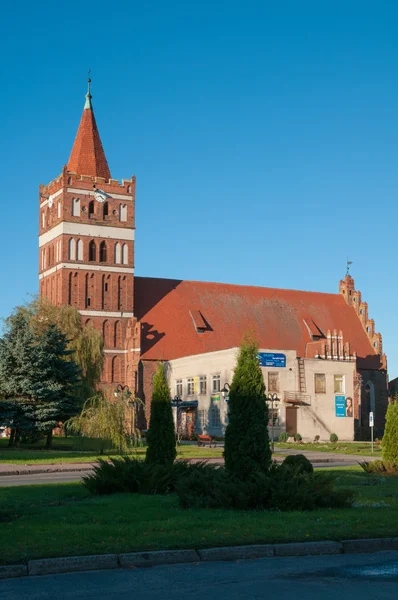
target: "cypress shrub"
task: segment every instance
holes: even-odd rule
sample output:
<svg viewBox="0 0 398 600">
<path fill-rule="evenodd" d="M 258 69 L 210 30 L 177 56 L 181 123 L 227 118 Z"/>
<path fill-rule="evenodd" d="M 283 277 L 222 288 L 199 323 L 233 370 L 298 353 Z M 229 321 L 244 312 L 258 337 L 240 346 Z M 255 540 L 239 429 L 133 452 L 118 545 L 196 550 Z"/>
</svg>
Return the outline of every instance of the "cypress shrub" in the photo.
<svg viewBox="0 0 398 600">
<path fill-rule="evenodd" d="M 398 467 L 398 396 L 394 396 L 393 401 L 389 404 L 386 415 L 386 425 L 382 443 L 382 457 L 383 463 L 396 466 Z"/>
<path fill-rule="evenodd" d="M 259 473 L 267 471 L 271 464 L 271 452 L 269 444 L 268 427 L 268 411 L 265 399 L 265 387 L 262 373 L 258 359 L 258 350 L 253 340 L 245 340 L 240 348 L 236 367 L 229 394 L 229 421 L 225 435 L 225 448 L 224 453 L 225 467 L 229 475 L 241 480 L 247 480 L 255 472 Z"/>
<path fill-rule="evenodd" d="M 165 370 L 165 365 L 160 363 L 157 368 L 154 378 L 149 430 L 147 433 L 147 441 L 146 462 L 151 464 L 168 465 L 172 465 L 176 457 L 176 446 L 174 422 L 173 418 L 170 393 Z"/>
</svg>

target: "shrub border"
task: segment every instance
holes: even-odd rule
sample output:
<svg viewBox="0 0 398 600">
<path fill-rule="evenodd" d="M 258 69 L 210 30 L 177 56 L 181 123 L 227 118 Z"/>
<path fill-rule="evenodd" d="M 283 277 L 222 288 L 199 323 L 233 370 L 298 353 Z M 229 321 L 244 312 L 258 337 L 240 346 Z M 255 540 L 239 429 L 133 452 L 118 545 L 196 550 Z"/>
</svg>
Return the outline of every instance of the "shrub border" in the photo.
<svg viewBox="0 0 398 600">
<path fill-rule="evenodd" d="M 0 579 L 81 571 L 145 567 L 171 564 L 194 563 L 209 561 L 227 561 L 262 558 L 267 557 L 312 556 L 376 552 L 398 550 L 398 537 L 393 538 L 380 538 L 334 541 L 321 541 L 289 543 L 223 547 L 218 548 L 179 550 L 171 550 L 83 556 L 76 556 L 31 560 L 27 564 L 8 565 L 0 566 Z"/>
</svg>

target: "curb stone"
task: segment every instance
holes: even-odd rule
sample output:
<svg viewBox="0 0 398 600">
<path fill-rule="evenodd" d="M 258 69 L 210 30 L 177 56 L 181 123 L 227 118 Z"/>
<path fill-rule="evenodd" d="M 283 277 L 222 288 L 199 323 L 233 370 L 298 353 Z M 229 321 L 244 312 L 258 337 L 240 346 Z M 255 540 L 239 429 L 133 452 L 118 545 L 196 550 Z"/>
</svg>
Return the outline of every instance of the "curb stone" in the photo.
<svg viewBox="0 0 398 600">
<path fill-rule="evenodd" d="M 139 567 L 152 566 L 166 564 L 186 563 L 197 562 L 200 560 L 198 553 L 194 550 L 170 550 L 166 551 L 139 552 L 120 554 L 119 557 L 119 563 L 122 568 Z"/>
<path fill-rule="evenodd" d="M 339 554 L 343 553 L 343 544 L 339 542 L 327 541 L 323 541 L 319 542 L 315 541 L 315 542 L 294 543 L 282 544 L 277 544 L 274 546 L 275 556 L 295 556 L 318 555 L 326 555 Z"/>
<path fill-rule="evenodd" d="M 345 540 L 342 542 L 344 551 L 346 553 L 375 552 L 387 550 L 398 550 L 398 537 L 394 538 L 386 538 L 358 540 Z"/>
<path fill-rule="evenodd" d="M 220 548 L 139 552 L 128 553 L 85 556 L 78 556 L 32 560 L 28 562 L 28 566 L 21 564 L 0 566 L 0 579 L 33 575 L 55 574 L 67 572 L 139 567 L 174 564 L 251 559 L 269 557 L 308 556 L 357 553 L 362 552 L 398 551 L 398 537 L 390 538 L 351 540 L 345 540 L 341 542 L 323 541 L 296 543 L 222 547 Z"/>
<path fill-rule="evenodd" d="M 251 545 L 247 546 L 237 546 L 205 549 L 197 551 L 201 561 L 212 561 L 235 560 L 251 559 L 255 558 L 270 557 L 274 556 L 274 545 Z"/>
<path fill-rule="evenodd" d="M 23 577 L 28 575 L 28 569 L 26 565 L 19 564 L 17 565 L 12 565 L 0 566 L 0 579 L 10 578 L 17 577 Z"/>
<path fill-rule="evenodd" d="M 115 554 L 106 554 L 104 555 L 80 556 L 64 557 L 58 558 L 33 560 L 28 562 L 28 567 L 29 575 L 36 575 L 53 574 L 74 571 L 100 570 L 107 569 L 113 569 L 118 567 L 118 556 Z"/>
</svg>

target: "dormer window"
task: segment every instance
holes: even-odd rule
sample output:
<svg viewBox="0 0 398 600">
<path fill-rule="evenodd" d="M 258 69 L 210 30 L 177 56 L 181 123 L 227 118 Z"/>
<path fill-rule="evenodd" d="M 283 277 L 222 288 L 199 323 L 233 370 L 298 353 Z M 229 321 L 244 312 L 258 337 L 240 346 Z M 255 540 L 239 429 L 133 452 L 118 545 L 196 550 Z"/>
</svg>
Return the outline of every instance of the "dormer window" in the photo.
<svg viewBox="0 0 398 600">
<path fill-rule="evenodd" d="M 206 331 L 210 330 L 210 328 L 208 324 L 199 310 L 193 310 L 191 311 L 190 311 L 193 322 L 197 333 L 200 334 L 204 333 Z"/>
</svg>

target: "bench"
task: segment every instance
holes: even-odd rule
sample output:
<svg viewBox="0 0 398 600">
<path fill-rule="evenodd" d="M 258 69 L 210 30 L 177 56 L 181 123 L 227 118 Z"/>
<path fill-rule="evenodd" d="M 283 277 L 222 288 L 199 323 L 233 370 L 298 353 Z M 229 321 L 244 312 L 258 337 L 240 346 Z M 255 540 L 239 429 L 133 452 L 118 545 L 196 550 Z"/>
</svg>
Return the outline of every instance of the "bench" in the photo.
<svg viewBox="0 0 398 600">
<path fill-rule="evenodd" d="M 213 440 L 211 436 L 207 435 L 201 435 L 198 435 L 198 442 L 197 440 L 198 446 L 204 446 L 208 443 L 209 447 L 216 447 L 216 442 L 214 441 Z"/>
</svg>

